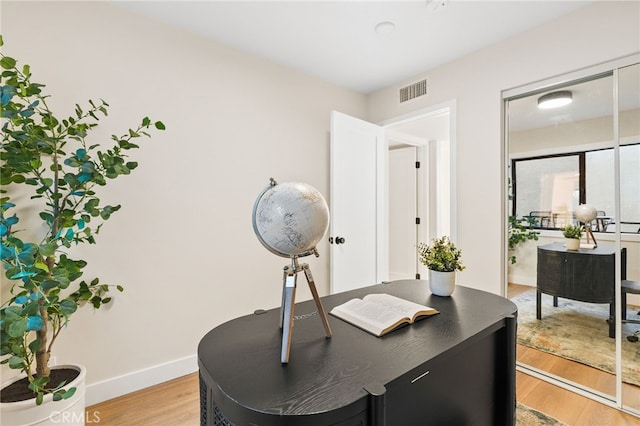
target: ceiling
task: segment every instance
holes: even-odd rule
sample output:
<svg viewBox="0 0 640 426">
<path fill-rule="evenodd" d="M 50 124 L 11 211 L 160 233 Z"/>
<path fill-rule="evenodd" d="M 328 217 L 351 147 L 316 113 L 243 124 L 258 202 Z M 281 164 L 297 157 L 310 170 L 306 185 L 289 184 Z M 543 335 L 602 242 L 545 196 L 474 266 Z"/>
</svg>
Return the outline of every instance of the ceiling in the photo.
<svg viewBox="0 0 640 426">
<path fill-rule="evenodd" d="M 594 0 L 504 0 L 500 1 L 460 0 L 383 1 L 375 0 L 345 1 L 305 0 L 291 1 L 135 0 L 116 3 L 128 10 L 317 77 L 364 94 L 368 94 L 392 85 L 398 85 L 451 61 L 569 14 L 589 4 Z M 574 120 L 591 118 L 612 113 L 600 110 L 602 105 L 611 105 L 611 79 L 573 87 L 574 102 L 570 107 L 559 110 L 540 111 L 536 106 L 537 95 L 519 100 L 510 106 L 510 129 L 515 131 L 552 125 Z M 638 108 L 639 96 L 632 96 L 638 85 L 637 81 L 625 85 L 630 100 L 621 104 L 622 109 Z M 381 23 L 393 23 L 392 32 L 380 33 L 374 28 Z M 408 125 L 396 129 L 423 137 L 424 130 L 411 129 Z"/>
<path fill-rule="evenodd" d="M 614 109 L 614 79 L 612 73 L 591 80 L 574 83 L 569 83 L 563 87 L 517 99 L 509 102 L 509 130 L 514 131 L 521 131 L 536 128 L 557 126 L 563 124 L 602 117 L 613 117 Z M 637 64 L 620 70 L 618 74 L 618 107 L 620 112 L 640 109 L 640 65 Z M 572 92 L 573 102 L 566 106 L 555 109 L 542 110 L 537 107 L 538 98 L 543 94 L 556 90 L 568 90 Z"/>
<path fill-rule="evenodd" d="M 143 0 L 117 3 L 122 7 L 202 36 L 365 94 L 396 84 L 473 52 L 556 19 L 587 5 L 590 1 L 491 1 L 431 0 L 409 1 L 189 1 Z M 374 28 L 381 23 L 393 23 L 390 33 L 378 33 Z M 384 24 L 383 29 L 389 29 L 390 24 Z"/>
</svg>

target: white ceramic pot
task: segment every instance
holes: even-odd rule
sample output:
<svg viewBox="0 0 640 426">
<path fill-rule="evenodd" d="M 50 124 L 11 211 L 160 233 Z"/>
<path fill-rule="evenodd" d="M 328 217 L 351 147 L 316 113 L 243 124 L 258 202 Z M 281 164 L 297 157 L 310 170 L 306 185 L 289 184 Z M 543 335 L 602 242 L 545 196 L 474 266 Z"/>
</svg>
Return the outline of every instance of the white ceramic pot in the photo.
<svg viewBox="0 0 640 426">
<path fill-rule="evenodd" d="M 571 238 L 565 238 L 565 245 L 568 251 L 569 250 L 578 250 L 580 246 L 580 241 L 579 239 Z"/>
<path fill-rule="evenodd" d="M 455 289 L 456 275 L 456 271 L 448 272 L 444 272 L 429 270 L 428 273 L 428 278 L 430 290 L 434 295 L 441 296 L 449 296 L 453 293 Z"/>
<path fill-rule="evenodd" d="M 36 405 L 34 399 L 24 401 L 5 403 L 0 403 L 0 424 L 5 425 L 19 426 L 36 425 L 41 426 L 66 425 L 72 425 L 76 426 L 85 425 L 85 384 L 86 368 L 81 365 L 60 365 L 52 368 L 70 368 L 78 370 L 80 374 L 77 378 L 65 386 L 65 388 L 75 387 L 76 391 L 73 396 L 68 399 L 53 402 L 51 395 L 45 395 L 42 405 Z M 2 389 L 25 376 L 19 376 L 2 385 Z"/>
</svg>

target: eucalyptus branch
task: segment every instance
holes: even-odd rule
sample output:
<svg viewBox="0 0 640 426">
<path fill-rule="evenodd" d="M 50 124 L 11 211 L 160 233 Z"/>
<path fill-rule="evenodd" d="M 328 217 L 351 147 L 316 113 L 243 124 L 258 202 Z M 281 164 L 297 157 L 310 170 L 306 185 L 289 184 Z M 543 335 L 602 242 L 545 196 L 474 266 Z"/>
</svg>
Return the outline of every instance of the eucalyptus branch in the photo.
<svg viewBox="0 0 640 426">
<path fill-rule="evenodd" d="M 59 317 L 56 316 L 56 318 L 52 320 L 53 328 L 53 332 L 51 337 L 49 341 L 49 344 L 46 350 L 47 352 L 51 352 L 54 344 L 58 336 L 62 330 L 64 326 L 64 324 L 60 321 Z"/>
<path fill-rule="evenodd" d="M 33 380 L 33 375 L 32 371 L 33 371 L 32 367 L 34 359 L 33 355 L 31 352 L 27 351 L 27 356 L 23 359 L 24 369 L 25 373 L 26 373 L 30 380 Z M 28 334 L 25 334 L 22 343 L 23 347 L 26 348 L 28 347 Z"/>
</svg>

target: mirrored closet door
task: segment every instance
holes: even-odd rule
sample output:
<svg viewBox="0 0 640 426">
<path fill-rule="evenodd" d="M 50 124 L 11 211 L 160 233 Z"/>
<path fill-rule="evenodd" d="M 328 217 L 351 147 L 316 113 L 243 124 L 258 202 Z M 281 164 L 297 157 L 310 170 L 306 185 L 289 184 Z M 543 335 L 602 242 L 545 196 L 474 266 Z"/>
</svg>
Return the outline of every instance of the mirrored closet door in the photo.
<svg viewBox="0 0 640 426">
<path fill-rule="evenodd" d="M 622 247 L 628 247 L 627 279 L 621 289 L 621 319 L 622 325 L 621 348 L 622 352 L 621 361 L 622 396 L 623 405 L 640 412 L 640 293 L 640 253 L 637 248 L 640 243 L 640 63 L 618 69 L 618 103 L 619 117 L 618 124 L 620 144 L 619 151 L 620 217 L 619 223 L 622 240 Z M 632 250 L 627 234 L 638 236 L 635 242 L 636 249 Z"/>
<path fill-rule="evenodd" d="M 518 305 L 518 363 L 525 370 L 571 387 L 589 396 L 640 414 L 640 343 L 633 340 L 640 325 L 631 321 L 640 318 L 640 295 L 623 292 L 623 280 L 640 281 L 640 231 L 634 224 L 640 221 L 640 120 L 639 69 L 638 58 L 634 57 L 504 92 L 505 130 L 505 214 L 507 218 L 506 295 Z M 580 249 L 573 250 L 563 234 L 570 227 L 578 227 L 582 232 Z M 620 306 L 626 293 L 626 306 Z"/>
</svg>

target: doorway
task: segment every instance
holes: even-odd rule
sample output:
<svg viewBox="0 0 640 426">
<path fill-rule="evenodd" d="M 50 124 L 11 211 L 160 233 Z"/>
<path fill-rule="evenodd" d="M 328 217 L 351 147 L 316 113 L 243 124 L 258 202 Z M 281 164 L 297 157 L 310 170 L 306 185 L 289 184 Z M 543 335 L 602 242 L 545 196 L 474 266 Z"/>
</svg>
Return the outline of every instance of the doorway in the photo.
<svg viewBox="0 0 640 426">
<path fill-rule="evenodd" d="M 426 276 L 426 268 L 419 262 L 416 247 L 421 242 L 427 243 L 434 238 L 446 235 L 451 236 L 452 213 L 451 202 L 453 189 L 451 185 L 451 111 L 447 108 L 433 112 L 427 112 L 410 119 L 391 123 L 385 125 L 389 156 L 388 178 L 389 280 L 420 278 Z"/>
<path fill-rule="evenodd" d="M 455 241 L 456 237 L 455 105 L 453 101 L 448 103 L 395 118 L 377 125 L 334 111 L 331 116 L 331 155 L 330 198 L 331 202 L 330 239 L 330 259 L 331 293 L 337 293 L 389 280 L 389 250 L 403 250 L 414 259 L 417 242 L 428 241 L 435 236 L 448 235 Z M 395 145 L 419 146 L 417 156 L 421 157 L 422 189 L 415 191 L 419 222 L 418 231 L 415 227 L 416 216 L 413 216 L 414 227 L 397 226 L 389 221 L 390 191 L 406 190 L 389 186 L 389 149 Z M 390 246 L 389 239 L 390 232 L 408 233 L 398 240 L 404 241 L 402 247 Z M 416 277 L 416 268 L 394 275 L 394 279 Z M 426 275 L 426 268 L 418 264 L 418 274 Z"/>
<path fill-rule="evenodd" d="M 419 199 L 423 188 L 421 163 L 419 157 L 419 152 L 423 147 L 407 145 L 389 146 L 389 277 L 391 281 L 403 279 L 419 278 L 418 263 L 418 256 L 415 248 L 420 237 L 423 217 Z"/>
</svg>

